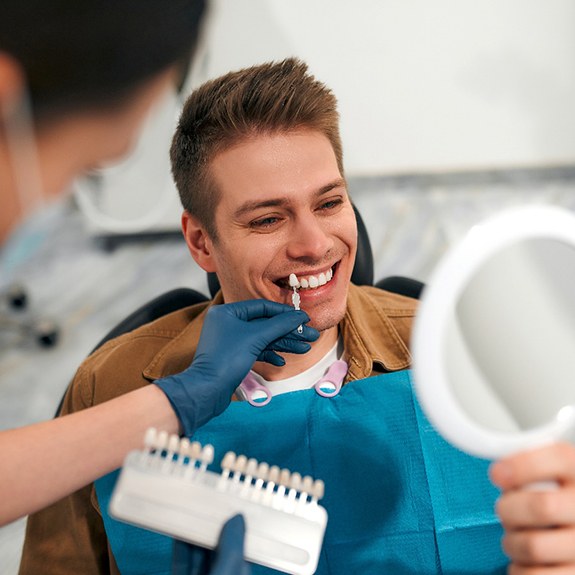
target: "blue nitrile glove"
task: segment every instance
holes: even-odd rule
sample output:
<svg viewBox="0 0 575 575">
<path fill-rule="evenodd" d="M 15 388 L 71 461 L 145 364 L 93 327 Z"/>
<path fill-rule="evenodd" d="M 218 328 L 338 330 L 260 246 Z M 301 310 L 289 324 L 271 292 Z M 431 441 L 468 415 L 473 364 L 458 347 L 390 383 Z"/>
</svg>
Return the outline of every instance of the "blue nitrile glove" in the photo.
<svg viewBox="0 0 575 575">
<path fill-rule="evenodd" d="M 296 311 L 290 306 L 265 300 L 249 300 L 241 302 L 212 306 L 207 313 L 194 359 L 189 368 L 180 373 L 160 379 L 155 382 L 166 394 L 182 425 L 184 434 L 188 436 L 212 418 L 222 413 L 229 404 L 232 394 L 257 360 L 280 366 L 286 362 L 275 352 L 304 353 L 310 350 L 309 341 L 315 341 L 319 336 L 318 330 L 302 324 L 309 322 L 309 317 L 304 311 Z M 303 333 L 297 333 L 298 325 L 303 325 Z"/>
<path fill-rule="evenodd" d="M 227 521 L 221 532 L 217 549 L 213 551 L 184 542 L 175 539 L 172 566 L 172 575 L 251 575 L 251 565 L 244 560 L 244 549 L 245 523 L 242 515 L 236 515 Z"/>
</svg>

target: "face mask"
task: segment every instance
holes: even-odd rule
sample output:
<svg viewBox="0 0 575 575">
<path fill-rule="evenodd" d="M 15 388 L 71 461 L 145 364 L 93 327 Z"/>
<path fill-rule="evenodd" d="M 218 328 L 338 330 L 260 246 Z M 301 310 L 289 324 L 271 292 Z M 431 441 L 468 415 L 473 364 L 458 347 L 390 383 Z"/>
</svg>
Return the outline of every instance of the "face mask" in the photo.
<svg viewBox="0 0 575 575">
<path fill-rule="evenodd" d="M 26 91 L 22 91 L 19 98 L 9 101 L 0 104 L 0 129 L 3 129 L 3 135 L 7 151 L 8 160 L 12 173 L 15 190 L 20 209 L 20 217 L 24 218 L 37 211 L 47 202 L 40 176 L 40 170 L 30 100 Z"/>
</svg>

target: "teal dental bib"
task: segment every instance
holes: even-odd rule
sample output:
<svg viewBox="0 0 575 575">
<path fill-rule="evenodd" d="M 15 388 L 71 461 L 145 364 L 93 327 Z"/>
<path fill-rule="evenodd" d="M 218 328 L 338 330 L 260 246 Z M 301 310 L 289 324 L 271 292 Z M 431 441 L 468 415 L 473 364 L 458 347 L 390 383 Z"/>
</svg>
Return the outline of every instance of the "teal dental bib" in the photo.
<svg viewBox="0 0 575 575">
<path fill-rule="evenodd" d="M 328 523 L 317 573 L 323 575 L 377 574 L 408 575 L 476 575 L 505 573 L 507 561 L 500 547 L 502 529 L 494 513 L 494 506 L 498 493 L 487 478 L 488 462 L 468 456 L 446 443 L 431 427 L 413 396 L 409 372 L 401 371 L 349 383 L 333 398 L 323 398 L 312 389 L 277 396 L 265 407 L 255 408 L 246 402 L 235 402 L 222 414 L 197 431 L 192 439 L 214 446 L 217 463 L 228 450 L 324 480 L 325 496 L 321 503 L 328 511 Z M 114 556 L 123 575 L 170 575 L 172 542 L 169 538 L 113 520 L 106 511 L 118 475 L 116 471 L 96 481 L 96 490 L 106 530 Z M 276 572 L 259 566 L 253 566 L 254 575 Z"/>
</svg>

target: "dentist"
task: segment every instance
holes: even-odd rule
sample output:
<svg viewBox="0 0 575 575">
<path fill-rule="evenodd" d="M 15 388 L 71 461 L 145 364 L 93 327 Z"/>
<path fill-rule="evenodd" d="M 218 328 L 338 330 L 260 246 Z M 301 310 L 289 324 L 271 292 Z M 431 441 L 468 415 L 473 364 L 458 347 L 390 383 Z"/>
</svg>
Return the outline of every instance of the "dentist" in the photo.
<svg viewBox="0 0 575 575">
<path fill-rule="evenodd" d="M 0 247 L 19 222 L 48 198 L 60 195 L 74 177 L 88 169 L 125 153 L 130 147 L 150 107 L 169 86 L 178 81 L 178 71 L 191 58 L 205 9 L 204 0 L 56 0 L 1 0 L 0 13 Z M 188 435 L 226 408 L 234 391 L 257 359 L 281 366 L 283 358 L 275 352 L 305 353 L 319 333 L 306 325 L 301 336 L 296 327 L 309 321 L 307 313 L 261 299 L 214 307 L 206 320 L 197 354 L 192 364 L 183 372 L 93 408 L 57 419 L 0 432 L 0 456 L 4 471 L 0 475 L 0 525 L 4 525 L 52 503 L 121 465 L 127 451 L 140 446 L 146 429 L 151 426 Z M 243 536 L 242 526 L 236 521 L 229 527 Z M 238 562 L 244 564 L 240 551 Z"/>
</svg>

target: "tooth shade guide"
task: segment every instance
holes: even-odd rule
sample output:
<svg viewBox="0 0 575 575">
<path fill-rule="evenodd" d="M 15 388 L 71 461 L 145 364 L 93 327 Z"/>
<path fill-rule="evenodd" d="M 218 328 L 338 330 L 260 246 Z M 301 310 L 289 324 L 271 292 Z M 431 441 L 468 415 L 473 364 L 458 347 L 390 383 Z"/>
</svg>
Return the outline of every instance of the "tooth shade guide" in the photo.
<svg viewBox="0 0 575 575">
<path fill-rule="evenodd" d="M 184 475 L 187 478 L 191 478 L 195 472 L 202 453 L 202 448 L 199 442 L 194 441 L 190 443 L 187 448 L 187 453 L 189 458 L 189 462 Z"/>
<path fill-rule="evenodd" d="M 182 467 L 185 463 L 189 463 L 189 455 L 188 457 L 190 446 L 190 440 L 184 437 L 180 441 L 178 451 L 179 456 L 178 459 L 178 464 Z"/>
<path fill-rule="evenodd" d="M 293 288 L 292 299 L 292 303 L 295 309 L 296 310 L 300 310 L 300 308 L 301 298 L 298 292 L 296 287 Z"/>
<path fill-rule="evenodd" d="M 236 455 L 233 451 L 228 451 L 222 460 L 221 466 L 222 468 L 222 476 L 225 480 L 229 478 L 235 463 Z"/>
<path fill-rule="evenodd" d="M 254 500 L 260 497 L 263 491 L 263 487 L 268 475 L 269 469 L 269 465 L 265 462 L 261 462 L 257 467 L 255 474 L 256 480 L 254 486 L 253 498 Z"/>
<path fill-rule="evenodd" d="M 141 459 L 143 465 L 153 453 L 155 449 L 156 441 L 157 436 L 158 432 L 156 428 L 151 427 L 146 430 L 144 441 L 144 448 L 142 452 Z"/>
<path fill-rule="evenodd" d="M 201 444 L 195 441 L 190 443 L 189 451 L 190 459 L 190 463 L 194 466 L 196 465 L 201 456 Z"/>
<path fill-rule="evenodd" d="M 287 469 L 282 469 L 280 473 L 278 491 L 277 489 L 277 494 L 280 498 L 284 496 L 286 492 L 289 488 L 290 480 L 290 471 Z"/>
<path fill-rule="evenodd" d="M 303 477 L 300 489 L 299 503 L 303 504 L 307 503 L 309 495 L 313 489 L 313 478 L 308 475 Z"/>
<path fill-rule="evenodd" d="M 298 472 L 291 473 L 289 469 L 270 466 L 264 462 L 260 463 L 254 458 L 248 459 L 244 456 L 237 456 L 232 452 L 227 452 L 221 463 L 222 471 L 218 485 L 220 491 L 229 491 L 252 501 L 269 505 L 276 509 L 291 513 L 301 513 L 305 515 L 305 509 L 313 500 L 317 506 L 317 501 L 323 494 L 323 482 L 319 479 L 316 483 L 311 476 L 302 477 Z"/>
<path fill-rule="evenodd" d="M 258 464 L 257 460 L 253 458 L 249 458 L 247 462 L 245 470 L 244 479 L 244 487 L 247 491 L 252 484 L 253 479 L 257 472 L 257 468 Z"/>
<path fill-rule="evenodd" d="M 296 575 L 311 575 L 316 569 L 327 519 L 325 509 L 317 504 L 318 489 L 323 483 L 297 473 L 228 452 L 221 461 L 221 473 L 202 468 L 212 462 L 214 454 L 212 446 L 153 431 L 147 433 L 144 449 L 131 452 L 125 460 L 109 506 L 111 517 L 209 548 L 216 547 L 222 524 L 229 518 L 231 509 L 244 515 L 247 523 L 245 552 L 246 560 Z M 186 475 L 187 468 L 192 468 L 193 473 Z M 317 502 L 312 502 L 312 490 Z M 233 480 L 239 474 L 238 483 Z"/>
<path fill-rule="evenodd" d="M 297 287 L 293 286 L 292 302 L 296 311 L 300 311 L 300 306 L 301 298 L 297 290 Z M 300 334 L 304 333 L 303 332 L 303 327 L 304 326 L 300 325 L 297 328 L 297 332 Z M 291 278 L 293 275 L 293 273 L 291 277 L 290 275 L 290 281 L 291 283 Z"/>
<path fill-rule="evenodd" d="M 145 434 L 144 443 L 146 449 L 151 452 L 155 447 L 156 439 L 158 432 L 156 428 L 151 427 L 147 429 Z"/>
<path fill-rule="evenodd" d="M 290 487 L 288 494 L 288 501 L 291 503 L 295 502 L 298 493 L 301 487 L 302 479 L 300 474 L 296 472 L 291 474 L 289 483 Z"/>
<path fill-rule="evenodd" d="M 266 491 L 273 492 L 274 488 L 277 484 L 279 480 L 280 475 L 280 471 L 279 467 L 274 465 L 270 467 L 267 479 Z"/>
<path fill-rule="evenodd" d="M 316 503 L 323 498 L 325 489 L 325 485 L 322 480 L 318 479 L 314 483 L 311 495 L 312 495 L 312 503 Z"/>
<path fill-rule="evenodd" d="M 156 437 L 156 442 L 155 447 L 156 451 L 161 452 L 165 450 L 166 450 L 168 443 L 169 438 L 169 434 L 165 431 L 160 431 Z"/>
<path fill-rule="evenodd" d="M 212 445 L 208 444 L 203 447 L 200 458 L 201 462 L 200 470 L 205 471 L 209 465 L 213 462 L 214 456 L 214 449 Z"/>
<path fill-rule="evenodd" d="M 163 464 L 163 468 L 166 470 L 169 469 L 170 465 L 175 459 L 177 456 L 180 444 L 180 440 L 178 435 L 173 434 L 168 436 L 166 444 L 166 451 Z"/>
<path fill-rule="evenodd" d="M 178 435 L 177 434 L 173 434 L 169 436 L 167 447 L 168 453 L 170 453 L 174 454 L 178 451 L 180 444 L 180 439 Z"/>
<path fill-rule="evenodd" d="M 297 472 L 292 473 L 286 468 L 281 469 L 275 465 L 270 466 L 265 462 L 259 462 L 254 458 L 249 459 L 244 455 L 238 455 L 230 451 L 225 454 L 221 462 L 222 471 L 220 478 L 242 483 L 261 492 L 270 492 L 285 499 L 292 498 L 304 499 L 311 498 L 317 500 L 323 496 L 324 485 L 322 480 L 314 480 L 309 474 L 303 477 Z M 207 466 L 214 461 L 214 449 L 212 445 L 203 446 L 197 441 L 192 442 L 187 438 L 149 428 L 145 435 L 142 455 L 146 454 L 150 458 L 168 464 L 169 469 L 174 469 L 184 466 L 200 471 L 207 472 Z"/>
<path fill-rule="evenodd" d="M 238 483 L 245 470 L 247 463 L 247 457 L 244 455 L 239 455 L 236 459 L 233 468 L 234 473 L 233 478 L 234 483 Z"/>
</svg>

